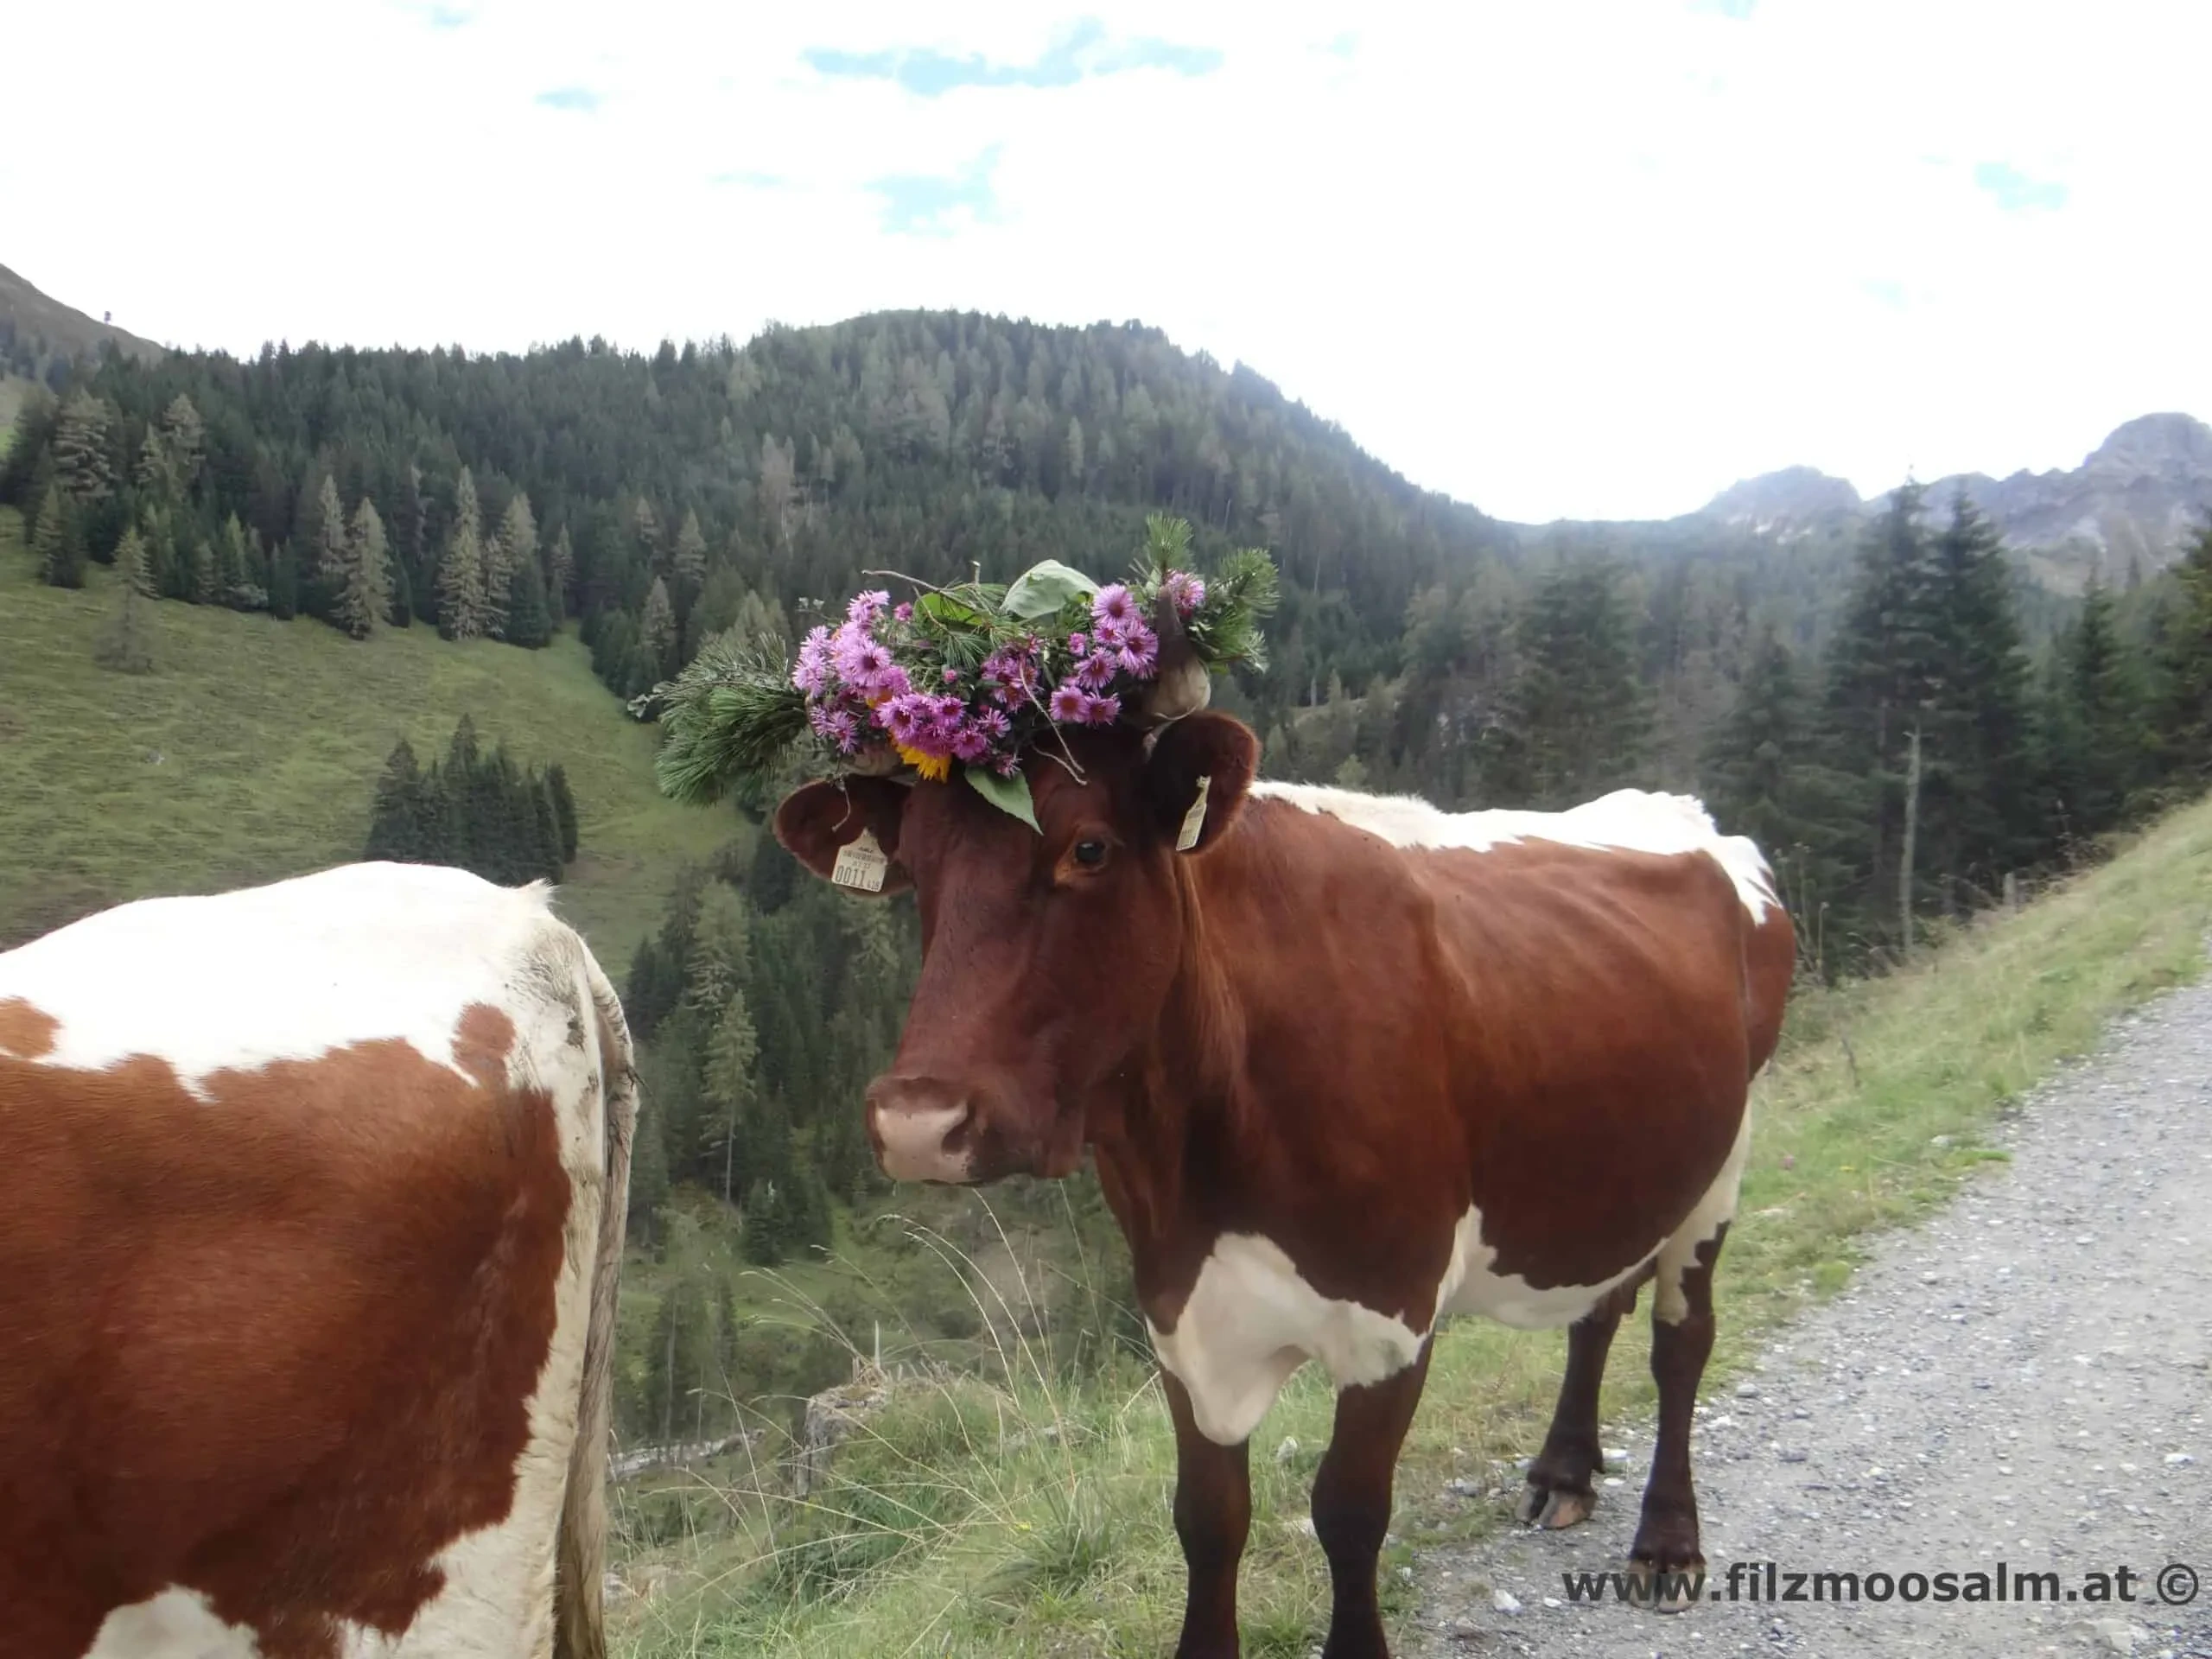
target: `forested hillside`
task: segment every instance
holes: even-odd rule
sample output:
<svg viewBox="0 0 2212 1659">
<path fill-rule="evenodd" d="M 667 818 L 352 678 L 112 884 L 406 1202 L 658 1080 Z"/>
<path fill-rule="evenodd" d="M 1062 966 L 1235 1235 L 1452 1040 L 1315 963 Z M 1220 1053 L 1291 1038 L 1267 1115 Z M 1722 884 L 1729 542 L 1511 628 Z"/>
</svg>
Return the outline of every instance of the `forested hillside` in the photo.
<svg viewBox="0 0 2212 1659">
<path fill-rule="evenodd" d="M 112 353 L 26 410 L 0 469 L 0 498 L 20 505 L 43 580 L 67 588 L 110 562 L 165 600 L 321 620 L 333 649 L 389 653 L 396 628 L 505 655 L 577 631 L 611 698 L 638 699 L 723 630 L 785 639 L 861 585 L 1011 575 L 1042 556 L 1117 575 L 1142 542 L 1144 513 L 1164 507 L 1191 520 L 1201 566 L 1235 545 L 1266 547 L 1283 578 L 1268 665 L 1220 693 L 1262 731 L 1272 773 L 1424 794 L 1446 805 L 1561 804 L 1627 783 L 1694 789 L 1772 851 L 1821 974 L 1892 960 L 1935 925 L 2068 862 L 2098 836 L 2202 781 L 2212 746 L 2212 538 L 2169 575 L 2064 601 L 2036 590 L 1973 507 L 1901 490 L 1877 520 L 1783 539 L 1719 521 L 1519 531 L 1410 484 L 1249 369 L 1226 370 L 1135 324 L 1059 329 L 972 315 L 900 313 L 638 355 L 580 340 L 519 356 L 271 347 L 251 361 L 176 353 L 150 363 Z M 914 950 L 904 909 L 866 920 L 765 844 L 696 874 L 630 969 L 630 996 L 653 1046 L 657 1108 L 639 1157 L 642 1233 L 662 1193 L 688 1183 L 746 1213 L 748 1252 L 763 1262 L 828 1237 L 832 1207 L 869 1185 L 852 1099 L 896 1029 Z"/>
</svg>

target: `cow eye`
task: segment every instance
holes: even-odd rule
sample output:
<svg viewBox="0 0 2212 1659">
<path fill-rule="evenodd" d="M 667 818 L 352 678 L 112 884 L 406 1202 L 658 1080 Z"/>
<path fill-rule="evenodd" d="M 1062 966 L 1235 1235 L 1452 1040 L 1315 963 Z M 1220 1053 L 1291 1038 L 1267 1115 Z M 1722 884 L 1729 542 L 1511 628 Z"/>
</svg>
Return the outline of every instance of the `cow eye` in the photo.
<svg viewBox="0 0 2212 1659">
<path fill-rule="evenodd" d="M 1076 861 L 1086 868 L 1096 868 L 1103 864 L 1107 855 L 1107 844 L 1102 840 L 1085 840 L 1077 843 L 1073 850 Z"/>
</svg>

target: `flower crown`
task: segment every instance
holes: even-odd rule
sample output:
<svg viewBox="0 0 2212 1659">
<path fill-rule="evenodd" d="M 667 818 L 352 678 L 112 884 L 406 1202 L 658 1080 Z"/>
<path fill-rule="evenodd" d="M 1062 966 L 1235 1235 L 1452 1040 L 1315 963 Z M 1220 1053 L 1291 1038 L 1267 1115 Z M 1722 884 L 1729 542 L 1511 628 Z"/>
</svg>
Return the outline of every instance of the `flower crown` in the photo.
<svg viewBox="0 0 2212 1659">
<path fill-rule="evenodd" d="M 976 581 L 940 588 L 917 582 L 915 600 L 894 604 L 887 590 L 863 591 L 849 601 L 842 621 L 812 627 L 789 663 L 779 644 L 713 639 L 682 674 L 638 702 L 658 706 L 667 736 L 657 766 L 663 791 L 682 801 L 710 802 L 741 779 L 764 779 L 799 748 L 817 770 L 886 775 L 908 768 L 923 779 L 945 779 L 956 766 L 986 799 L 1035 826 L 1021 756 L 1029 747 L 1070 727 L 1155 726 L 1205 705 L 1211 674 L 1238 663 L 1265 666 L 1260 622 L 1277 601 L 1275 569 L 1263 550 L 1231 553 L 1210 581 L 1188 569 L 1188 523 L 1154 514 L 1128 581 L 1103 586 L 1059 562 L 1046 559 L 1004 588 Z"/>
</svg>

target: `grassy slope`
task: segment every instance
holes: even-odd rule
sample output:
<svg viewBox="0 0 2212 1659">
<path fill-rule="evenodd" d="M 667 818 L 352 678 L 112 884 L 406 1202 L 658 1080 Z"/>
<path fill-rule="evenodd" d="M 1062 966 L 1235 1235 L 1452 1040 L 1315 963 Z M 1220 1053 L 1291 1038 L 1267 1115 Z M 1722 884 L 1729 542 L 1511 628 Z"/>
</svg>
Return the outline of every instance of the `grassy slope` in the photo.
<svg viewBox="0 0 2212 1659">
<path fill-rule="evenodd" d="M 417 626 L 356 645 L 324 626 L 168 602 L 153 607 L 158 673 L 136 679 L 97 668 L 91 646 L 112 601 L 111 573 L 94 565 L 84 592 L 54 590 L 35 582 L 16 512 L 0 508 L 0 948 L 105 905 L 157 893 L 216 890 L 302 873 L 359 856 L 376 778 L 394 741 L 404 733 L 426 759 L 441 751 L 461 713 L 522 759 L 564 764 L 579 805 L 581 851 L 561 904 L 619 978 L 637 939 L 654 925 L 679 862 L 708 855 L 737 828 L 728 815 L 680 809 L 657 795 L 650 772 L 654 742 L 591 675 L 587 655 L 571 636 L 537 653 L 483 642 L 456 646 Z"/>
<path fill-rule="evenodd" d="M 777 1653 L 817 1658 L 927 1653 L 1113 1655 L 1168 1651 L 1179 1613 L 1182 1572 L 1166 1511 L 1173 1457 L 1160 1401 L 1136 1366 L 1108 1382 L 1058 1387 L 1017 1346 L 998 1381 L 918 1389 L 842 1453 L 830 1489 L 804 1504 L 780 1496 L 780 1482 L 726 1466 L 690 1492 L 694 1538 L 636 1552 L 622 1569 L 634 1584 L 667 1574 L 658 1592 L 622 1605 L 622 1649 L 631 1656 Z M 1867 1234 L 1922 1216 L 1998 1154 L 1980 1139 L 2011 1100 L 2094 1041 L 2111 1015 L 2200 971 L 2212 909 L 2212 801 L 2177 812 L 2112 863 L 2068 882 L 2021 913 L 1967 928 L 1909 973 L 1800 1000 L 1776 1067 L 1758 1088 L 1760 1124 L 1740 1217 L 1719 1273 L 1722 1338 L 1708 1385 L 1744 1367 L 1773 1325 L 1845 1283 Z M 1540 1440 L 1563 1356 L 1562 1337 L 1465 1321 L 1446 1332 L 1401 1469 L 1397 1532 L 1414 1542 L 1464 1535 L 1496 1523 L 1502 1505 L 1442 1496 L 1455 1472 L 1489 1483 L 1491 1459 L 1532 1453 Z M 1318 1642 L 1325 1614 L 1325 1564 L 1299 1524 L 1330 1414 L 1327 1387 L 1309 1372 L 1297 1377 L 1256 1438 L 1255 1516 L 1243 1599 L 1248 1654 L 1302 1656 Z M 1605 1411 L 1614 1421 L 1650 1404 L 1641 1321 L 1616 1347 Z M 828 1572 L 811 1538 L 833 1540 L 843 1565 Z M 631 1491 L 623 1502 L 632 1521 L 647 1500 Z M 817 1562 L 811 1586 L 792 1586 L 808 1560 Z M 1395 1544 L 1389 1566 L 1414 1559 Z"/>
</svg>

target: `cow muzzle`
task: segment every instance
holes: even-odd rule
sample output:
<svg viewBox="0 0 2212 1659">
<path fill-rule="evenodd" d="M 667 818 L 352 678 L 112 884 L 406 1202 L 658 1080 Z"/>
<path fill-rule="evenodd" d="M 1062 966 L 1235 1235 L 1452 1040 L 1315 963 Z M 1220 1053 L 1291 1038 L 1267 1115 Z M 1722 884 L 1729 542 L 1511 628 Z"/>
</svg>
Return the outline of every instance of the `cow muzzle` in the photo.
<svg viewBox="0 0 2212 1659">
<path fill-rule="evenodd" d="M 967 1184 L 976 1179 L 974 1109 L 966 1094 L 932 1079 L 890 1077 L 877 1079 L 867 1091 L 867 1125 L 880 1166 L 893 1180 Z"/>
</svg>

